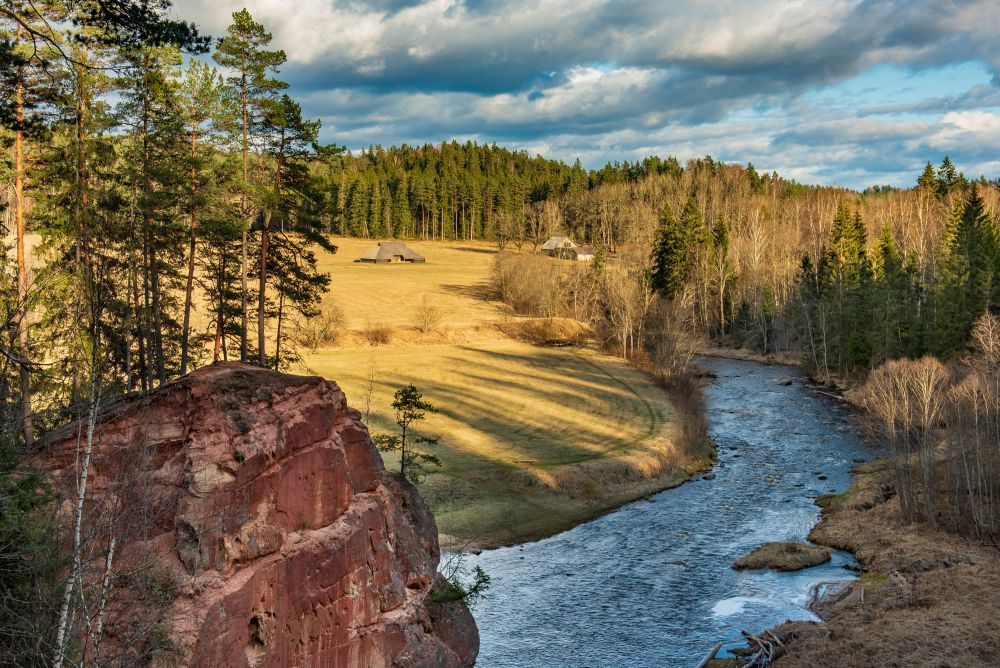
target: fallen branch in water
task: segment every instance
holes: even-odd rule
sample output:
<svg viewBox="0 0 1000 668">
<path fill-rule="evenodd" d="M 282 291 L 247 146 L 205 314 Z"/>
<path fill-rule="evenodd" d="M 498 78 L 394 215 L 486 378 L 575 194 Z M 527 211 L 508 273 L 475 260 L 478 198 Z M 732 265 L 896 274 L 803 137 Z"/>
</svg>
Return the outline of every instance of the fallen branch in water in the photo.
<svg viewBox="0 0 1000 668">
<path fill-rule="evenodd" d="M 813 387 L 812 390 L 817 393 L 831 398 L 841 402 L 847 403 L 848 401 L 845 397 L 841 395 L 828 392 Z"/>
<path fill-rule="evenodd" d="M 694 668 L 704 668 L 714 659 L 724 643 L 723 641 L 718 641 L 713 647 L 710 651 Z"/>
<path fill-rule="evenodd" d="M 772 631 L 766 630 L 759 636 L 744 630 L 742 634 L 747 639 L 749 647 L 753 653 L 749 662 L 742 668 L 765 668 L 771 665 L 784 649 L 784 645 L 780 638 Z"/>
</svg>

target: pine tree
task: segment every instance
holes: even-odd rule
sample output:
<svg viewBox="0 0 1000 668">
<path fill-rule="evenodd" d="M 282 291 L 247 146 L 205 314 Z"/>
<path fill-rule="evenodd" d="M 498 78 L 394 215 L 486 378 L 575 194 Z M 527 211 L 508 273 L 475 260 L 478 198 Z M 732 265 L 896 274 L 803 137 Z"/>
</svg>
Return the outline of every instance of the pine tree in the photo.
<svg viewBox="0 0 1000 668">
<path fill-rule="evenodd" d="M 945 156 L 937 171 L 937 189 L 939 197 L 945 197 L 955 190 L 959 180 L 956 168 L 948 156 Z"/>
<path fill-rule="evenodd" d="M 819 262 L 815 264 L 808 255 L 803 256 L 795 284 L 795 308 L 791 311 L 794 336 L 806 354 L 805 363 L 812 371 L 823 375 L 824 380 L 831 377 L 831 344 L 834 337 L 832 330 L 835 319 L 832 311 L 831 286 L 832 281 L 829 263 L 830 256 L 824 248 L 819 255 Z"/>
<path fill-rule="evenodd" d="M 961 242 L 964 206 L 957 199 L 953 205 L 936 250 L 936 258 L 932 283 L 931 302 L 931 316 L 928 322 L 927 338 L 929 351 L 941 357 L 945 357 L 960 349 L 964 341 L 963 316 L 968 310 L 964 302 L 969 276 L 968 258 L 963 251 Z"/>
<path fill-rule="evenodd" d="M 690 273 L 695 244 L 705 240 L 706 232 L 703 219 L 695 196 L 691 195 L 686 202 L 679 219 L 674 218 L 669 209 L 665 209 L 661 215 L 652 259 L 653 265 L 650 275 L 651 288 L 669 299 L 673 299 L 683 287 Z"/>
<path fill-rule="evenodd" d="M 843 201 L 838 207 L 833 223 L 829 245 L 822 253 L 815 267 L 809 262 L 812 285 L 800 282 L 811 289 L 811 299 L 817 302 L 812 310 L 810 327 L 822 326 L 822 357 L 825 373 L 829 373 L 829 367 L 840 373 L 851 373 L 867 367 L 872 357 L 872 345 L 869 332 L 872 313 L 872 269 L 866 251 L 866 231 L 860 213 L 853 213 Z"/>
<path fill-rule="evenodd" d="M 266 50 L 273 36 L 253 19 L 247 9 L 232 13 L 233 22 L 227 29 L 227 35 L 220 40 L 213 57 L 218 64 L 234 72 L 227 80 L 227 92 L 238 104 L 241 115 L 240 132 L 240 145 L 242 161 L 241 210 L 245 225 L 242 237 L 241 274 L 241 340 L 240 353 L 242 362 L 248 360 L 248 259 L 249 229 L 259 210 L 252 205 L 251 194 L 253 190 L 249 170 L 251 140 L 258 134 L 265 106 L 273 99 L 277 92 L 287 87 L 285 83 L 268 77 L 269 73 L 276 71 L 286 60 L 285 52 L 278 50 Z"/>
<path fill-rule="evenodd" d="M 179 327 L 175 316 L 176 296 L 181 293 L 179 267 L 183 265 L 182 242 L 186 235 L 181 231 L 177 205 L 184 200 L 189 176 L 184 168 L 187 160 L 183 121 L 179 114 L 177 70 L 181 63 L 180 51 L 170 48 L 144 48 L 124 53 L 129 68 L 123 82 L 125 87 L 120 113 L 127 117 L 133 128 L 130 161 L 130 179 L 135 193 L 141 229 L 143 270 L 142 275 L 143 308 L 140 329 L 150 348 L 150 358 L 144 386 L 152 387 L 154 383 L 165 384 L 172 372 L 174 359 L 167 347 L 180 339 L 173 334 Z"/>
<path fill-rule="evenodd" d="M 187 374 L 190 352 L 193 291 L 196 275 L 199 229 L 199 221 L 204 225 L 205 209 L 222 197 L 210 174 L 212 157 L 206 144 L 218 133 L 223 121 L 223 109 L 221 93 L 221 79 L 215 70 L 197 60 L 192 60 L 185 72 L 178 99 L 189 146 L 188 162 L 190 171 L 186 208 L 189 219 L 189 244 L 187 258 L 187 272 L 185 284 L 181 341 L 180 375 Z M 221 324 L 216 322 L 216 338 L 222 337 Z"/>
<path fill-rule="evenodd" d="M 667 208 L 661 215 L 654 250 L 652 256 L 652 267 L 650 279 L 651 287 L 667 299 L 673 299 L 679 292 L 683 286 L 687 276 L 687 270 L 689 239 L 679 222 Z"/>
<path fill-rule="evenodd" d="M 921 351 L 918 336 L 921 327 L 916 317 L 919 312 L 919 292 L 917 288 L 917 275 L 915 263 L 906 260 L 900 253 L 890 228 L 885 226 L 877 242 L 872 261 L 873 321 L 872 326 L 873 365 L 906 355 L 917 355 Z"/>
<path fill-rule="evenodd" d="M 746 169 L 747 176 L 749 180 L 751 191 L 756 194 L 764 194 L 764 185 L 763 181 L 752 163 L 748 163 Z"/>
<path fill-rule="evenodd" d="M 272 312 L 277 319 L 275 366 L 281 362 L 281 346 L 288 309 L 305 317 L 316 314 L 315 307 L 323 290 L 329 283 L 329 276 L 317 273 L 315 255 L 308 248 L 308 243 L 316 243 L 330 252 L 337 251 L 323 236 L 322 219 L 312 213 L 314 207 L 307 161 L 318 136 L 319 122 L 303 120 L 300 106 L 286 94 L 268 105 L 263 117 L 262 135 L 265 140 L 265 151 L 273 170 L 269 186 L 263 190 L 258 292 L 258 364 L 268 366 L 265 341 L 265 325 Z M 278 308 L 269 312 L 267 295 L 268 281 L 277 281 Z"/>
<path fill-rule="evenodd" d="M 926 191 L 937 193 L 938 189 L 937 176 L 932 163 L 928 161 L 922 173 L 917 182 L 918 187 Z"/>
<path fill-rule="evenodd" d="M 0 75 L 4 90 L 14 92 L 10 99 L 0 103 L 0 122 L 9 127 L 13 134 L 13 202 L 17 287 L 16 310 L 12 317 L 17 329 L 17 350 L 11 357 L 17 361 L 22 443 L 27 450 L 33 446 L 35 428 L 32 401 L 32 377 L 34 353 L 31 346 L 30 317 L 36 296 L 29 293 L 29 276 L 25 249 L 27 191 L 33 186 L 28 181 L 29 158 L 26 153 L 28 144 L 45 139 L 46 118 L 59 91 L 55 72 L 59 39 L 49 24 L 65 17 L 59 7 L 47 2 L 38 2 L 30 12 L 27 6 L 15 7 L 24 19 L 0 30 L 0 37 L 4 42 L 7 64 Z M 37 47 L 35 33 L 44 36 L 51 42 L 42 41 L 42 48 Z"/>
<path fill-rule="evenodd" d="M 977 187 L 973 187 L 965 203 L 956 200 L 939 245 L 933 286 L 934 312 L 929 334 L 930 351 L 945 358 L 963 349 L 975 320 L 987 311 L 997 309 L 996 288 L 1000 250 L 1000 236 L 995 223 L 988 211 Z"/>
</svg>

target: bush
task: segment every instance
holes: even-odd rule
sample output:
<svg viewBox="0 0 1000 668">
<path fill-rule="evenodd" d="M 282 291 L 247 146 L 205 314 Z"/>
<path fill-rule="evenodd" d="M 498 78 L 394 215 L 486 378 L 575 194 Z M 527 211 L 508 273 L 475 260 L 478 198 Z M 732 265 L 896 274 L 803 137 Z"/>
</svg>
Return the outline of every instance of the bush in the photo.
<svg viewBox="0 0 1000 668">
<path fill-rule="evenodd" d="M 891 479 L 903 514 L 908 520 L 981 536 L 996 535 L 1000 530 L 1000 444 L 996 436 L 1000 431 L 1000 369 L 990 361 L 989 333 L 980 331 L 987 344 L 978 343 L 978 353 L 965 361 L 946 366 L 934 358 L 890 361 L 872 371 L 858 395 L 870 414 L 870 428 L 892 451 Z M 977 327 L 986 328 L 993 325 L 984 319 Z"/>
<path fill-rule="evenodd" d="M 392 339 L 392 328 L 384 323 L 373 323 L 369 322 L 361 332 L 362 336 L 370 345 L 386 345 L 390 343 Z"/>
<path fill-rule="evenodd" d="M 555 346 L 580 345 L 586 341 L 590 334 L 589 328 L 584 324 L 569 318 L 535 318 L 529 319 L 505 321 L 500 328 L 510 337 L 537 345 Z"/>
<path fill-rule="evenodd" d="M 414 310 L 414 323 L 416 327 L 420 332 L 425 333 L 433 329 L 439 324 L 442 319 L 442 312 L 438 306 L 428 299 L 425 293 Z"/>
<path fill-rule="evenodd" d="M 61 590 L 59 577 L 65 563 L 58 549 L 58 535 L 52 520 L 49 491 L 41 473 L 22 467 L 15 447 L 0 445 L 0 665 L 46 665 L 51 658 L 49 652 L 50 634 L 54 628 Z"/>
<path fill-rule="evenodd" d="M 471 582 L 463 582 L 459 568 L 456 568 L 454 573 L 445 577 L 446 585 L 436 589 L 430 594 L 430 602 L 440 604 L 461 601 L 465 602 L 471 609 L 478 601 L 485 596 L 491 582 L 491 578 L 478 564 L 473 570 Z"/>
<path fill-rule="evenodd" d="M 322 347 L 330 347 L 335 345 L 345 327 L 346 321 L 342 308 L 336 304 L 330 304 L 317 316 L 306 320 L 300 328 L 300 339 L 303 345 L 312 350 Z"/>
<path fill-rule="evenodd" d="M 562 264 L 544 256 L 503 252 L 497 255 L 494 265 L 494 288 L 498 298 L 509 306 L 517 314 L 541 317 L 553 317 L 561 315 L 566 311 L 567 295 L 567 288 Z"/>
</svg>

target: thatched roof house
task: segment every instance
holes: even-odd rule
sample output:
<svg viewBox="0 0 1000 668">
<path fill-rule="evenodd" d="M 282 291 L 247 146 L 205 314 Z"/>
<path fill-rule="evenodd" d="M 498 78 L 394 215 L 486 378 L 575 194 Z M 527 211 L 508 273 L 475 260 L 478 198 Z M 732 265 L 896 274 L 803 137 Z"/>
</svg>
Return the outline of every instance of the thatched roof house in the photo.
<svg viewBox="0 0 1000 668">
<path fill-rule="evenodd" d="M 366 251 L 358 261 L 364 263 L 425 263 L 425 258 L 411 249 L 401 242 L 379 242 L 377 245 Z"/>
</svg>

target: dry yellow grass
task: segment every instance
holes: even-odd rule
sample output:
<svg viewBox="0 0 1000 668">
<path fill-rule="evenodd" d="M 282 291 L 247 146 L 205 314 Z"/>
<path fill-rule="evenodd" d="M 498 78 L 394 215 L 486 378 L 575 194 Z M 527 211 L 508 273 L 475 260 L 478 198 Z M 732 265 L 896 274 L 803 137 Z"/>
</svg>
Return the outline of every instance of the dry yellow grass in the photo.
<svg viewBox="0 0 1000 668">
<path fill-rule="evenodd" d="M 321 252 L 319 256 L 319 269 L 331 275 L 331 289 L 324 299 L 324 305 L 335 304 L 342 308 L 350 329 L 360 329 L 372 325 L 387 325 L 394 328 L 415 327 L 416 310 L 425 298 L 439 310 L 443 327 L 468 327 L 479 323 L 499 321 L 503 316 L 502 303 L 488 300 L 490 275 L 496 246 L 480 242 L 432 242 L 406 241 L 408 245 L 427 259 L 425 264 L 390 264 L 376 265 L 353 262 L 377 241 L 356 239 L 337 238 L 330 240 L 339 247 L 336 254 Z"/>
<path fill-rule="evenodd" d="M 678 434 L 675 412 L 664 391 L 647 376 L 614 359 L 583 348 L 544 348 L 517 341 L 523 321 L 512 321 L 504 304 L 490 300 L 490 280 L 495 247 L 482 243 L 448 242 L 406 242 L 428 260 L 424 265 L 372 265 L 353 262 L 375 242 L 355 239 L 336 239 L 337 255 L 320 254 L 320 269 L 331 274 L 331 289 L 323 303 L 343 309 L 346 331 L 334 346 L 306 354 L 303 367 L 341 383 L 351 404 L 367 414 L 372 432 L 392 429 L 392 393 L 401 386 L 413 382 L 440 411 L 419 427 L 423 434 L 441 438 L 438 446 L 428 449 L 440 458 L 443 466 L 420 485 L 431 505 L 447 546 L 457 547 L 470 542 L 482 546 L 516 542 L 548 534 L 684 479 L 703 461 L 676 451 Z M 417 310 L 422 303 L 432 304 L 440 318 L 431 331 L 418 331 Z M 398 460 L 388 458 L 387 466 L 398 466 Z"/>
<path fill-rule="evenodd" d="M 674 448 L 677 433 L 674 410 L 665 393 L 643 374 L 612 359 L 585 349 L 540 347 L 509 341 L 485 344 L 326 350 L 310 355 L 306 360 L 311 370 L 340 382 L 352 405 L 369 414 L 368 423 L 372 431 L 393 429 L 391 405 L 393 391 L 408 383 L 416 384 L 440 411 L 420 425 L 420 433 L 440 438 L 440 444 L 427 450 L 440 457 L 443 467 L 420 486 L 433 509 L 440 529 L 453 546 L 468 541 L 485 546 L 514 542 L 550 533 L 684 478 L 702 462 L 681 456 Z M 387 466 L 397 465 L 397 460 L 387 459 Z M 375 380 L 368 391 L 371 371 Z"/>
</svg>

